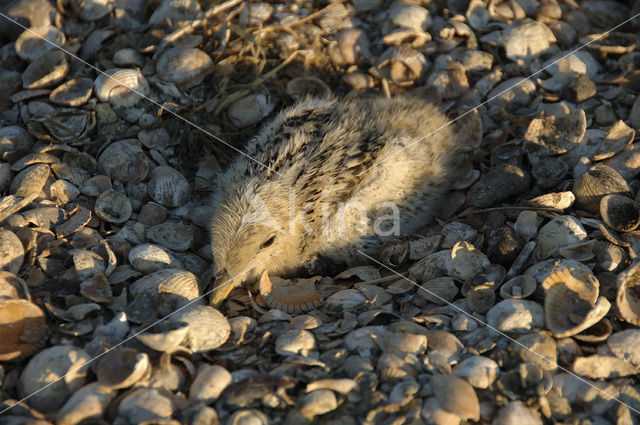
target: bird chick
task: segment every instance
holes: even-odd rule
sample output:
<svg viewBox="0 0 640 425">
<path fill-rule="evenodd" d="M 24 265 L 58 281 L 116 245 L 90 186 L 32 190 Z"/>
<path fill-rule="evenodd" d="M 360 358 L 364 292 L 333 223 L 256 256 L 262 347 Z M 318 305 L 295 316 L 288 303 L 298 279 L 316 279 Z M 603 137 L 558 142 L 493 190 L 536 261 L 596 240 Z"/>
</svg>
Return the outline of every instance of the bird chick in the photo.
<svg viewBox="0 0 640 425">
<path fill-rule="evenodd" d="M 245 156 L 239 156 L 218 179 L 214 192 L 211 237 L 217 288 L 211 303 L 218 306 L 234 287 L 243 282 L 255 282 L 265 270 L 274 275 L 292 275 L 322 257 L 338 263 L 357 265 L 367 260 L 358 250 L 373 256 L 386 239 L 417 231 L 433 219 L 439 205 L 453 182 L 466 170 L 469 143 L 456 135 L 446 116 L 433 104 L 414 97 L 391 98 L 333 99 L 307 98 L 282 111 L 249 142 L 245 152 L 264 166 Z"/>
</svg>

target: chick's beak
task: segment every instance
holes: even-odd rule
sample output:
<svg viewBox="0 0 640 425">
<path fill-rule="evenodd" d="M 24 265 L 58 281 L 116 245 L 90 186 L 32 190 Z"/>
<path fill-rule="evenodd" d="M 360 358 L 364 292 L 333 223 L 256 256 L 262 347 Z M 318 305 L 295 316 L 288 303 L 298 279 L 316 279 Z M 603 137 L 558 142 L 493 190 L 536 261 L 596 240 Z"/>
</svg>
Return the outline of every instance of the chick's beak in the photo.
<svg viewBox="0 0 640 425">
<path fill-rule="evenodd" d="M 219 274 L 213 284 L 214 292 L 211 302 L 212 305 L 217 307 L 224 301 L 230 292 L 238 283 L 237 279 L 231 279 L 229 275 L 226 271 Z"/>
</svg>

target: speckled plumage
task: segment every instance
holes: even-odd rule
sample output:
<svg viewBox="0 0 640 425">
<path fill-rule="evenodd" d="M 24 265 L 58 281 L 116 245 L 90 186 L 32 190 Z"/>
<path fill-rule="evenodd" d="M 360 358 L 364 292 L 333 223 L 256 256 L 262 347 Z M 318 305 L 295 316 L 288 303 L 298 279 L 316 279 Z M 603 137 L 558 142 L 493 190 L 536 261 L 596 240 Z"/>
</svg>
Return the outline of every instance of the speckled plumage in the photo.
<svg viewBox="0 0 640 425">
<path fill-rule="evenodd" d="M 453 126 L 444 126 L 449 119 L 432 104 L 417 98 L 397 97 L 390 99 L 305 99 L 280 113 L 249 142 L 245 152 L 270 168 L 265 167 L 240 155 L 219 178 L 214 194 L 211 236 L 215 271 L 218 276 L 234 277 L 253 266 L 257 266 L 217 292 L 213 303 L 219 303 L 233 286 L 242 281 L 254 280 L 266 269 L 273 275 L 291 274 L 319 256 L 351 265 L 366 262 L 357 249 L 375 256 L 381 243 L 390 236 L 381 236 L 372 230 L 376 219 L 391 212 L 386 203 L 395 203 L 399 210 L 400 233 L 407 234 L 416 231 L 433 219 L 437 205 L 450 185 L 465 168 L 466 141 L 455 138 Z M 359 205 L 366 214 L 366 226 L 359 226 L 361 214 L 349 206 Z M 411 144 L 442 126 L 440 130 L 418 143 Z M 292 212 L 299 219 L 291 221 Z"/>
</svg>

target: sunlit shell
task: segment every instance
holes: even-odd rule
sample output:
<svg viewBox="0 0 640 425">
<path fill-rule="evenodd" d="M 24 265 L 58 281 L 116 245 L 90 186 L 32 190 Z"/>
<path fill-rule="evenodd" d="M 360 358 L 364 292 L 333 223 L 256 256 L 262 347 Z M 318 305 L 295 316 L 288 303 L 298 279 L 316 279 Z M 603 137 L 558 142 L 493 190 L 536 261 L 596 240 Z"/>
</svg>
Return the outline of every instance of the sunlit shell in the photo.
<svg viewBox="0 0 640 425">
<path fill-rule="evenodd" d="M 460 362 L 453 370 L 454 375 L 467 381 L 475 388 L 488 388 L 494 382 L 500 371 L 498 364 L 493 360 L 484 356 L 474 355 Z"/>
<path fill-rule="evenodd" d="M 59 50 L 54 50 L 37 57 L 26 69 L 22 75 L 22 81 L 24 89 L 37 89 L 51 86 L 59 82 L 66 77 L 70 69 L 69 63 L 67 61 L 65 53 Z"/>
<path fill-rule="evenodd" d="M 603 164 L 596 164 L 576 179 L 573 185 L 572 192 L 575 194 L 577 206 L 587 211 L 594 213 L 598 213 L 600 208 L 600 201 L 605 195 L 616 194 L 631 196 L 631 191 L 629 186 L 623 177 L 615 170 Z"/>
<path fill-rule="evenodd" d="M 116 392 L 110 388 L 104 386 L 96 381 L 81 388 L 72 395 L 56 415 L 56 425 L 74 425 L 102 415 L 111 401 L 115 397 Z"/>
<path fill-rule="evenodd" d="M 524 137 L 527 149 L 547 155 L 551 155 L 566 153 L 580 144 L 586 131 L 586 118 L 585 113 L 581 108 L 575 112 L 565 117 L 548 116 L 531 120 Z"/>
<path fill-rule="evenodd" d="M 0 361 L 7 362 L 11 362 L 18 361 L 32 354 L 41 348 L 46 343 L 48 331 L 44 314 L 38 306 L 26 300 L 14 299 L 0 299 L 0 334 L 4 336 L 0 340 Z"/>
<path fill-rule="evenodd" d="M 637 368 L 640 368 L 640 330 L 636 329 L 628 329 L 612 334 L 607 340 L 607 344 L 612 353 L 618 358 L 627 362 Z"/>
<path fill-rule="evenodd" d="M 79 78 L 70 80 L 59 86 L 54 90 L 51 93 L 49 97 L 52 102 L 60 105 L 76 107 L 85 104 L 91 96 L 93 88 L 93 81 L 88 78 Z"/>
<path fill-rule="evenodd" d="M 26 197 L 32 194 L 40 192 L 44 187 L 50 174 L 50 167 L 46 164 L 37 164 L 26 168 L 15 176 L 11 183 L 10 190 L 13 193 L 17 196 Z"/>
<path fill-rule="evenodd" d="M 390 20 L 396 25 L 400 27 L 422 30 L 427 30 L 432 22 L 431 18 L 428 10 L 418 5 L 397 1 L 392 3 L 387 12 Z"/>
<path fill-rule="evenodd" d="M 572 216 L 557 216 L 552 220 L 541 228 L 536 238 L 536 243 L 535 254 L 537 259 L 542 260 L 557 253 L 557 249 L 579 243 L 587 238 L 587 234 L 583 226 L 577 219 Z"/>
<path fill-rule="evenodd" d="M 332 92 L 329 86 L 324 82 L 318 78 L 314 77 L 297 77 L 290 80 L 287 84 L 287 92 L 295 99 L 299 99 L 305 96 L 320 97 L 328 97 L 332 95 Z"/>
<path fill-rule="evenodd" d="M 0 270 L 7 270 L 15 275 L 19 272 L 24 260 L 25 250 L 22 243 L 15 233 L 7 229 L 0 228 Z"/>
<path fill-rule="evenodd" d="M 472 386 L 466 381 L 457 377 L 449 375 L 436 374 L 431 377 L 430 383 L 435 396 L 438 401 L 441 408 L 456 415 L 459 419 L 477 421 L 480 417 L 480 410 L 478 398 Z"/>
<path fill-rule="evenodd" d="M 321 389 L 319 390 L 311 391 L 304 395 L 300 401 L 300 414 L 301 414 L 310 421 L 317 416 L 325 414 L 334 410 L 338 407 L 338 402 L 336 396 L 333 391 L 325 389 Z"/>
<path fill-rule="evenodd" d="M 380 355 L 377 362 L 377 367 L 381 382 L 396 382 L 404 380 L 414 379 L 417 377 L 420 365 L 418 358 L 414 355 L 397 350 L 391 347 Z"/>
<path fill-rule="evenodd" d="M 532 60 L 548 51 L 550 47 L 550 39 L 555 41 L 554 36 L 547 26 L 541 23 L 527 18 L 521 21 L 517 21 L 504 31 L 504 41 L 505 53 L 508 58 L 512 60 Z"/>
<path fill-rule="evenodd" d="M 241 409 L 236 411 L 230 416 L 226 422 L 229 425 L 243 425 L 247 424 L 256 425 L 269 425 L 269 420 L 265 414 L 259 410 L 255 409 Z"/>
<path fill-rule="evenodd" d="M 489 266 L 490 262 L 486 255 L 476 248 L 471 244 L 467 242 L 457 242 L 451 250 L 451 263 L 450 270 L 448 270 L 450 276 L 460 279 L 465 280 L 469 279 Z"/>
<path fill-rule="evenodd" d="M 242 98 L 232 103 L 227 110 L 227 115 L 232 124 L 240 129 L 257 123 L 271 113 L 276 104 L 273 98 L 267 94 L 255 93 Z"/>
<path fill-rule="evenodd" d="M 137 270 L 144 273 L 150 273 L 169 268 L 183 268 L 182 263 L 169 251 L 155 244 L 140 244 L 130 249 L 128 256 L 129 263 Z"/>
<path fill-rule="evenodd" d="M 401 87 L 410 86 L 418 79 L 422 76 L 426 69 L 427 63 L 425 56 L 418 51 L 410 47 L 404 46 L 388 48 L 380 57 L 377 65 L 375 69 L 380 76 L 388 80 Z"/>
<path fill-rule="evenodd" d="M 577 357 L 572 368 L 573 372 L 581 376 L 593 379 L 608 379 L 621 377 L 638 374 L 640 372 L 637 368 L 626 362 L 613 356 L 594 355 L 586 357 Z"/>
<path fill-rule="evenodd" d="M 46 25 L 48 26 L 34 27 L 24 30 L 15 42 L 15 48 L 16 52 L 22 59 L 30 62 L 34 61 L 48 52 L 56 48 L 56 46 L 62 46 L 65 42 L 65 37 L 64 33 L 54 26 Z"/>
<path fill-rule="evenodd" d="M 171 322 L 184 322 L 189 325 L 189 329 L 185 343 L 193 352 L 202 352 L 211 350 L 217 348 L 226 342 L 230 335 L 231 330 L 227 319 L 217 310 L 209 306 L 193 305 L 179 311 L 171 316 Z"/>
<path fill-rule="evenodd" d="M 486 313 L 495 305 L 496 297 L 494 285 L 488 284 L 482 284 L 469 289 L 466 294 L 466 298 L 467 306 L 473 311 L 479 313 Z"/>
<path fill-rule="evenodd" d="M 264 271 L 260 280 L 260 293 L 269 307 L 281 310 L 290 313 L 299 313 L 311 310 L 321 304 L 323 300 L 322 296 L 316 291 L 312 281 L 296 280 L 298 281 L 287 281 L 282 279 L 278 279 L 274 282 L 269 277 L 267 271 Z"/>
<path fill-rule="evenodd" d="M 489 325 L 503 332 L 523 333 L 529 331 L 534 328 L 544 328 L 544 308 L 535 302 L 527 300 L 510 298 L 502 301 L 498 303 L 487 312 L 486 318 Z"/>
<path fill-rule="evenodd" d="M 376 81 L 369 75 L 359 72 L 353 72 L 355 73 L 346 74 L 342 77 L 345 82 L 352 88 L 356 90 L 361 90 L 375 87 Z"/>
<path fill-rule="evenodd" d="M 148 193 L 154 201 L 164 206 L 173 208 L 184 205 L 188 201 L 191 194 L 191 186 L 184 176 L 178 171 L 168 166 L 157 166 L 151 171 L 148 186 Z"/>
<path fill-rule="evenodd" d="M 600 202 L 600 213 L 603 220 L 608 226 L 615 230 L 625 232 L 635 230 L 640 224 L 640 210 L 632 199 L 622 195 L 615 194 L 611 194 L 603 197 Z"/>
<path fill-rule="evenodd" d="M 583 242 L 582 242 L 565 246 L 558 249 L 557 253 L 561 256 L 567 259 L 572 259 L 578 261 L 585 262 L 590 260 L 594 258 L 596 254 L 594 252 L 597 240 L 588 240 Z"/>
<path fill-rule="evenodd" d="M 136 104 L 142 97 L 147 95 L 149 91 L 149 86 L 143 75 L 135 69 L 115 68 L 106 71 L 98 76 L 94 83 L 95 94 L 101 102 L 108 102 L 115 107 L 130 107 Z"/>
<path fill-rule="evenodd" d="M 350 28 L 341 31 L 337 34 L 334 41 L 328 47 L 328 53 L 330 58 L 336 65 L 341 66 L 354 64 L 360 62 L 364 59 L 368 59 L 371 55 L 369 50 L 370 44 L 369 40 L 366 34 L 362 29 L 356 28 Z"/>
<path fill-rule="evenodd" d="M 142 380 L 148 378 L 151 372 L 151 365 L 149 360 L 149 356 L 145 353 L 141 353 L 132 348 L 120 347 L 110 351 L 101 358 L 96 370 L 97 379 L 99 383 L 108 387 L 115 389 L 120 389 L 132 386 Z"/>
<path fill-rule="evenodd" d="M 597 151 L 593 156 L 594 161 L 600 161 L 609 158 L 626 149 L 632 147 L 632 142 L 635 136 L 635 130 L 627 125 L 624 121 L 619 120 L 610 128 L 606 134 L 606 136 L 602 141 Z"/>
<path fill-rule="evenodd" d="M 545 291 L 545 318 L 548 329 L 557 337 L 564 337 L 574 335 L 588 328 L 601 320 L 610 308 L 610 304 L 605 297 L 598 297 L 599 289 L 599 282 L 594 276 L 579 269 L 563 269 L 552 274 L 542 282 L 542 287 Z"/>
<path fill-rule="evenodd" d="M 545 370 L 554 372 L 558 368 L 557 359 L 557 344 L 555 339 L 543 332 L 534 331 L 521 336 L 511 345 L 513 349 L 520 361 L 528 363 L 532 363 Z"/>
<path fill-rule="evenodd" d="M 19 298 L 25 293 L 26 283 L 16 275 L 10 272 L 6 271 L 0 271 L 0 299 L 15 299 Z"/>
<path fill-rule="evenodd" d="M 187 48 L 175 47 L 168 49 L 162 53 L 157 62 L 156 67 L 160 79 L 178 84 L 197 83 L 206 72 L 212 68 L 213 62 L 207 53 L 197 48 Z"/>
<path fill-rule="evenodd" d="M 81 20 L 92 21 L 100 19 L 107 15 L 113 2 L 112 0 L 71 0 L 70 2 L 73 10 Z"/>
<path fill-rule="evenodd" d="M 218 365 L 204 365 L 199 371 L 190 387 L 189 398 L 192 401 L 210 404 L 217 400 L 225 389 L 232 383 L 232 375 L 224 368 Z"/>
<path fill-rule="evenodd" d="M 128 197 L 112 189 L 110 189 L 101 194 L 96 201 L 94 211 L 101 219 L 111 223 L 123 223 L 130 218 L 132 211 L 131 204 Z"/>
<path fill-rule="evenodd" d="M 618 309 L 624 319 L 628 322 L 640 327 L 640 260 L 635 260 L 629 267 L 619 274 L 617 279 L 618 291 L 616 301 Z"/>
<path fill-rule="evenodd" d="M 576 340 L 592 343 L 596 343 L 606 341 L 613 331 L 613 327 L 611 323 L 608 319 L 604 318 L 598 322 L 594 325 L 588 328 L 580 333 L 573 336 Z"/>
<path fill-rule="evenodd" d="M 628 53 L 634 51 L 637 45 L 637 39 L 635 34 L 612 31 L 612 32 L 590 34 L 580 38 L 580 43 L 585 45 L 589 49 L 594 50 L 605 56 L 609 54 L 614 54 L 618 55 Z"/>
<path fill-rule="evenodd" d="M 555 208 L 561 210 L 567 209 L 572 205 L 575 200 L 575 195 L 569 191 L 565 191 L 567 192 L 550 193 L 536 197 L 530 200 L 529 199 L 529 203 L 540 206 L 544 207 Z"/>
<path fill-rule="evenodd" d="M 46 349 L 33 356 L 20 375 L 21 392 L 24 396 L 31 395 L 29 405 L 41 411 L 46 412 L 58 410 L 73 393 L 84 385 L 86 375 L 88 371 L 88 363 L 92 358 L 81 349 L 71 346 L 57 345 Z"/>
<path fill-rule="evenodd" d="M 141 333 L 137 334 L 136 337 L 140 342 L 153 349 L 160 352 L 171 352 L 180 345 L 180 344 L 185 338 L 188 331 L 188 325 L 183 322 L 172 322 L 164 320 Z"/>
</svg>

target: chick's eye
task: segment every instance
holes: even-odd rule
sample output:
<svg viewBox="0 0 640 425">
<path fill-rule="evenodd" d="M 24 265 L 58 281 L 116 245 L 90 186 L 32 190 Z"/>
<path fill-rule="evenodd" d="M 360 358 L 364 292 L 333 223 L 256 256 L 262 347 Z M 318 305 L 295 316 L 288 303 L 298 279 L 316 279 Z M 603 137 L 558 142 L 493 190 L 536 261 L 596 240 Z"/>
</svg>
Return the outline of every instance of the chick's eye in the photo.
<svg viewBox="0 0 640 425">
<path fill-rule="evenodd" d="M 276 235 L 273 235 L 265 241 L 260 245 L 260 249 L 262 249 L 271 246 L 275 240 Z"/>
</svg>

